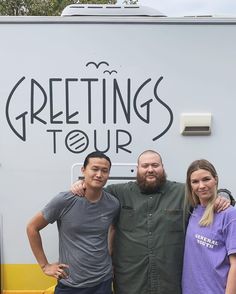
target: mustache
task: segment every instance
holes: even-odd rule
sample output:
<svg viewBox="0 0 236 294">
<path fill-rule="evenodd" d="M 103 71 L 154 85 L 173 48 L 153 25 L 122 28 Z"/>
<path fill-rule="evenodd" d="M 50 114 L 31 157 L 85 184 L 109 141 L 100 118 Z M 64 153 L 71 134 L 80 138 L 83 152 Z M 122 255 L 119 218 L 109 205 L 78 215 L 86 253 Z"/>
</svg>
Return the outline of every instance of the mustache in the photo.
<svg viewBox="0 0 236 294">
<path fill-rule="evenodd" d="M 153 172 L 148 172 L 144 175 L 153 175 L 157 177 L 157 173 L 152 171 Z"/>
</svg>

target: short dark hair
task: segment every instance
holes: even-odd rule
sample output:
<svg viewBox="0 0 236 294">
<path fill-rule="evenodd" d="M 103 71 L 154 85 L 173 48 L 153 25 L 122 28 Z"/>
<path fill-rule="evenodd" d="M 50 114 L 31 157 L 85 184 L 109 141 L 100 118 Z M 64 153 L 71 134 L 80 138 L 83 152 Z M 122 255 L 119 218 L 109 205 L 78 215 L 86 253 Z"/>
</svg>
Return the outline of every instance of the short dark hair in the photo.
<svg viewBox="0 0 236 294">
<path fill-rule="evenodd" d="M 89 159 L 92 158 L 103 158 L 109 162 L 110 167 L 111 169 L 111 161 L 109 157 L 103 153 L 99 151 L 95 151 L 87 155 L 85 159 L 83 164 L 83 168 L 85 169 L 89 162 Z"/>
<path fill-rule="evenodd" d="M 148 153 L 155 154 L 158 156 L 159 156 L 161 163 L 163 166 L 162 158 L 160 154 L 160 153 L 157 152 L 153 150 L 147 150 L 143 151 L 138 157 L 138 160 L 137 161 L 139 165 L 139 161 L 141 157 L 141 156 Z"/>
</svg>

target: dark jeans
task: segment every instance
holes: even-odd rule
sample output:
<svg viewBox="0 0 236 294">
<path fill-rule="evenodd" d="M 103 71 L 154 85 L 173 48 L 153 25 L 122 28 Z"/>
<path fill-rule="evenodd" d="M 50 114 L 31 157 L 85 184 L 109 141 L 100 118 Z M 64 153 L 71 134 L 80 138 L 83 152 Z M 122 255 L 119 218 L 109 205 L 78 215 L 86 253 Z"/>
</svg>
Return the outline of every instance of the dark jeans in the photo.
<svg viewBox="0 0 236 294">
<path fill-rule="evenodd" d="M 58 283 L 55 289 L 55 294 L 112 294 L 112 279 L 107 280 L 93 287 L 82 288 L 78 288 L 66 286 L 59 282 Z"/>
</svg>

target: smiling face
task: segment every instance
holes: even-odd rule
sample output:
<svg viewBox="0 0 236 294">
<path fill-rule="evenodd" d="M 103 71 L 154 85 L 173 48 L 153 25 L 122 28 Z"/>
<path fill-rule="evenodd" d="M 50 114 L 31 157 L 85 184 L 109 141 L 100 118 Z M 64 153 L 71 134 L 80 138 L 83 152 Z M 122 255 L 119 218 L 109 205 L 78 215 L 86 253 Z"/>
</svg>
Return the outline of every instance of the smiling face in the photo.
<svg viewBox="0 0 236 294">
<path fill-rule="evenodd" d="M 196 195 L 198 197 L 199 201 L 202 206 L 206 206 L 208 203 L 214 196 L 216 192 L 217 186 L 217 178 L 212 175 L 210 171 L 203 169 L 199 169 L 191 173 L 190 178 L 190 182 L 192 193 Z"/>
<path fill-rule="evenodd" d="M 94 157 L 90 158 L 89 157 L 86 167 L 82 167 L 81 171 L 84 177 L 84 180 L 87 188 L 90 189 L 101 190 L 106 183 L 108 179 L 110 170 L 110 165 L 109 161 L 104 158 Z"/>
<path fill-rule="evenodd" d="M 145 152 L 139 157 L 137 171 L 137 181 L 139 186 L 141 190 L 142 191 L 146 193 L 154 193 L 160 185 L 166 181 L 166 177 L 163 165 L 160 157 L 159 154 L 152 152 Z"/>
</svg>

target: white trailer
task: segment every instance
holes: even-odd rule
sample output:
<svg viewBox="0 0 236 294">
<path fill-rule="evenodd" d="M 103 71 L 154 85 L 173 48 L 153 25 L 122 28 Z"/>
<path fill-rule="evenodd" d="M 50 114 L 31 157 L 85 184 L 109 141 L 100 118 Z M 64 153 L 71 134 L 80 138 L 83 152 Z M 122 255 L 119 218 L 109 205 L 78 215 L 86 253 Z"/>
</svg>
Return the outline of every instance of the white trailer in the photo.
<svg viewBox="0 0 236 294">
<path fill-rule="evenodd" d="M 186 169 L 190 162 L 199 158 L 206 158 L 214 163 L 219 173 L 220 187 L 229 189 L 236 196 L 236 184 L 234 170 L 236 161 L 235 116 L 236 102 L 236 18 L 198 17 L 169 18 L 155 12 L 148 16 L 143 13 L 118 13 L 124 8 L 116 8 L 116 12 L 109 15 L 89 15 L 83 9 L 83 16 L 63 17 L 0 17 L 0 122 L 1 138 L 0 142 L 1 220 L 1 286 L 5 293 L 39 293 L 56 282 L 42 274 L 31 252 L 25 232 L 26 222 L 59 191 L 67 190 L 79 174 L 78 163 L 82 162 L 86 154 L 96 149 L 107 153 L 115 164 L 111 176 L 116 180 L 133 178 L 135 174 L 134 164 L 139 153 L 147 149 L 154 149 L 161 152 L 169 179 L 184 181 Z M 43 232 L 45 248 L 50 261 L 56 261 L 58 252 L 56 226 L 49 226 Z M 74 5 L 71 9 L 82 10 Z M 142 11 L 137 7 L 132 11 Z"/>
</svg>

